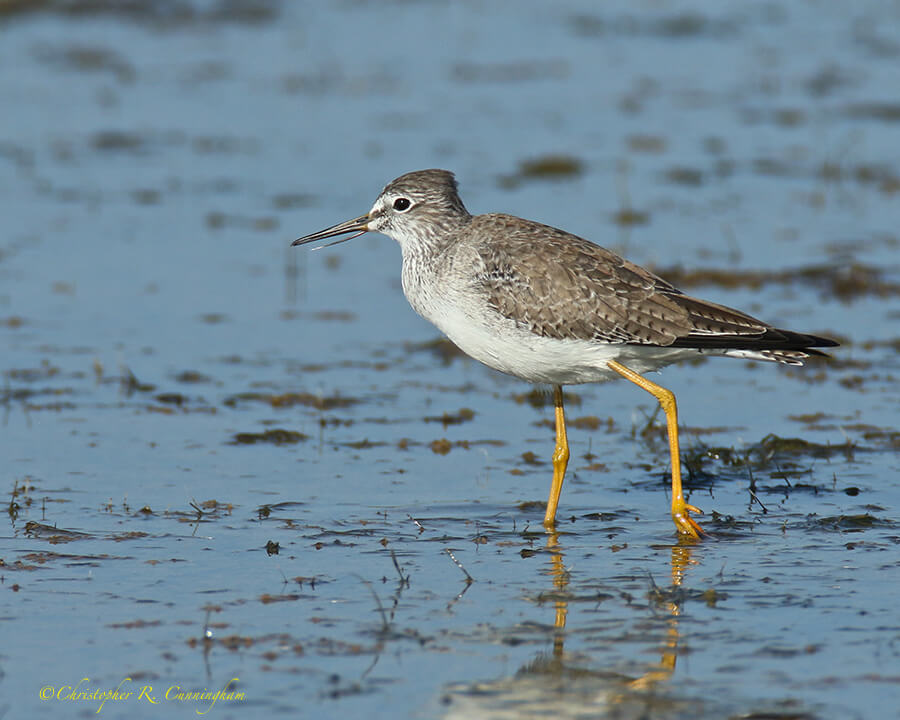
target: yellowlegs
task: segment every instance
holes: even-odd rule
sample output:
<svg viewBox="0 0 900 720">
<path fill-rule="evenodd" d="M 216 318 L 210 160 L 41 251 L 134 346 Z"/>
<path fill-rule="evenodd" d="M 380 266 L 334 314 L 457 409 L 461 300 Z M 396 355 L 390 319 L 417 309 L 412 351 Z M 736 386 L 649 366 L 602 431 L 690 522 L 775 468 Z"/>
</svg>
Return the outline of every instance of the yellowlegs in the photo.
<svg viewBox="0 0 900 720">
<path fill-rule="evenodd" d="M 698 355 L 718 355 L 801 365 L 805 357 L 824 354 L 812 348 L 836 346 L 834 340 L 778 329 L 736 310 L 686 295 L 660 277 L 587 240 L 549 226 L 505 214 L 471 215 L 462 203 L 453 173 L 433 168 L 405 174 L 386 185 L 367 214 L 295 240 L 293 246 L 349 234 L 333 245 L 373 230 L 397 240 L 402 252 L 402 289 L 411 306 L 467 354 L 490 367 L 530 382 L 554 386 L 556 433 L 552 480 L 544 524 L 553 527 L 569 455 L 563 403 L 562 385 L 605 381 L 621 375 L 653 395 L 666 414 L 672 474 L 671 513 L 679 533 L 698 538 L 703 531 L 689 513 L 702 511 L 684 501 L 681 479 L 676 402 L 672 392 L 648 380 L 643 374 Z"/>
</svg>

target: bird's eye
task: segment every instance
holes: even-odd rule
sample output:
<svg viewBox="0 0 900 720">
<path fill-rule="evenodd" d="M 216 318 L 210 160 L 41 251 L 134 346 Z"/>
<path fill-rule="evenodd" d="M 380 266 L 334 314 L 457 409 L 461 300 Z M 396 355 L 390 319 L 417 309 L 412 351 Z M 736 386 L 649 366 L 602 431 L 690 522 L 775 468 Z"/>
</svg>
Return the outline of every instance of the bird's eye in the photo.
<svg viewBox="0 0 900 720">
<path fill-rule="evenodd" d="M 411 205 L 411 201 L 407 198 L 403 197 L 398 197 L 393 203 L 393 207 L 396 211 L 400 212 L 404 212 L 409 209 Z"/>
</svg>

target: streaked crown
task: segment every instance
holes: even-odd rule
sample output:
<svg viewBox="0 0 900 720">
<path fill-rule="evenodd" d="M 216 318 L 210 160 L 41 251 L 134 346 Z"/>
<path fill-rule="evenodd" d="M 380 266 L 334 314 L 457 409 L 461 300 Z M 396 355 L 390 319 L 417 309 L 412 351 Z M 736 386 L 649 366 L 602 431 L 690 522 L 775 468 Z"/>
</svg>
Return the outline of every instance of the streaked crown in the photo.
<svg viewBox="0 0 900 720">
<path fill-rule="evenodd" d="M 388 235 L 397 241 L 405 251 L 436 243 L 449 232 L 467 223 L 472 218 L 459 198 L 457 182 L 452 172 L 440 169 L 428 169 L 405 174 L 390 182 L 381 192 L 369 213 L 368 229 Z"/>
</svg>

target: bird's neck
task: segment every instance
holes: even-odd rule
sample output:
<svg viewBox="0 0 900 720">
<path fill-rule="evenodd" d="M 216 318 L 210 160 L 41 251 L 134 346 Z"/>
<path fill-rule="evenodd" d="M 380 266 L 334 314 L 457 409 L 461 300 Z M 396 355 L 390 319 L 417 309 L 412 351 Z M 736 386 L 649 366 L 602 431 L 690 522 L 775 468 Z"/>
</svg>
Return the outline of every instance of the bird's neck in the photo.
<svg viewBox="0 0 900 720">
<path fill-rule="evenodd" d="M 409 232 L 402 234 L 395 234 L 395 239 L 400 243 L 404 263 L 426 263 L 443 254 L 447 248 L 454 244 L 459 233 L 464 230 L 473 217 L 463 210 L 459 213 L 446 214 L 425 224 L 418 225 Z"/>
<path fill-rule="evenodd" d="M 454 249 L 458 243 L 458 232 L 463 229 L 464 225 L 457 225 L 435 233 L 420 234 L 411 242 L 401 243 L 402 259 L 401 281 L 404 293 L 414 310 L 426 319 L 438 325 L 435 314 L 441 306 L 447 302 L 447 298 L 442 296 L 441 276 L 445 273 L 448 266 L 453 264 Z"/>
</svg>

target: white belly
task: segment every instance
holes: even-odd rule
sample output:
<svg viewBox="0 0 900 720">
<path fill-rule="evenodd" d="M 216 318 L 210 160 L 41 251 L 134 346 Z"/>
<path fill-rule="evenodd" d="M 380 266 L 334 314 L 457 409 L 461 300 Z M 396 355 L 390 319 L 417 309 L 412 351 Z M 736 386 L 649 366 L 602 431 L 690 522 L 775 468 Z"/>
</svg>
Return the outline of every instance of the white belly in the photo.
<svg viewBox="0 0 900 720">
<path fill-rule="evenodd" d="M 687 357 L 696 357 L 696 350 L 635 345 L 623 343 L 614 344 L 581 340 L 561 340 L 533 334 L 527 327 L 499 314 L 470 286 L 466 285 L 464 272 L 456 276 L 457 283 L 446 281 L 450 277 L 454 277 L 452 263 L 446 263 L 437 271 L 434 266 L 421 266 L 418 258 L 404 255 L 402 277 L 404 293 L 413 308 L 423 317 L 435 325 L 466 354 L 492 368 L 530 382 L 562 385 L 599 382 L 622 377 L 606 365 L 612 359 L 639 373 L 650 372 Z"/>
<path fill-rule="evenodd" d="M 430 314 L 423 316 L 434 324 L 466 354 L 492 368 L 534 383 L 561 384 L 576 384 L 605 381 L 621 376 L 607 367 L 607 361 L 615 360 L 640 373 L 653 371 L 696 353 L 690 350 L 592 342 L 581 340 L 559 340 L 535 335 L 493 311 L 486 315 L 482 312 L 475 316 L 451 301 L 427 308 Z"/>
</svg>

